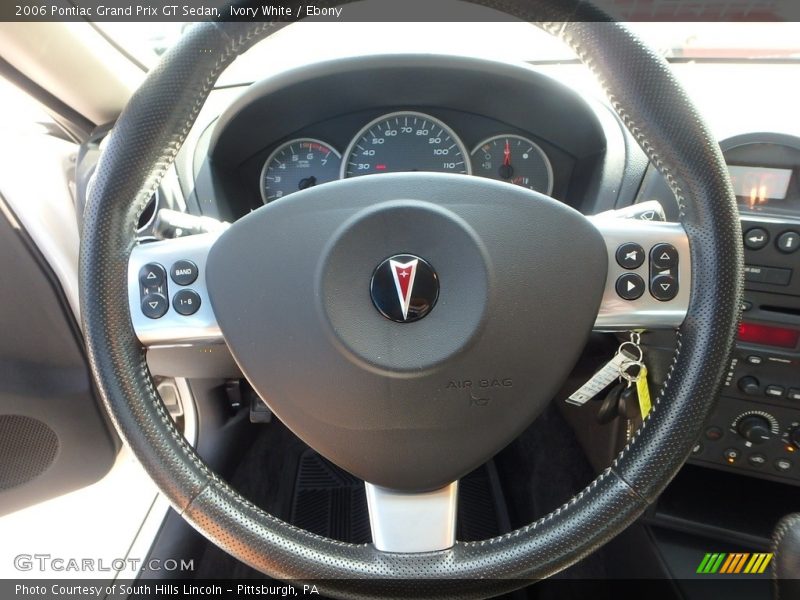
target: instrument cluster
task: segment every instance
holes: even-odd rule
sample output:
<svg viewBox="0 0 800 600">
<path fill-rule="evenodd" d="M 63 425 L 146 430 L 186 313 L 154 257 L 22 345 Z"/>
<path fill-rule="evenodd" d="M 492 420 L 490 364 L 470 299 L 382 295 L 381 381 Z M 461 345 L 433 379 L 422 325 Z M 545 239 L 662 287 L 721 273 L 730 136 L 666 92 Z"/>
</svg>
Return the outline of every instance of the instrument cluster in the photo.
<svg viewBox="0 0 800 600">
<path fill-rule="evenodd" d="M 554 180 L 553 169 L 550 158 L 536 142 L 522 135 L 500 131 L 482 140 L 470 150 L 455 131 L 443 121 L 426 113 L 415 111 L 399 111 L 382 115 L 364 124 L 353 137 L 342 153 L 330 142 L 310 137 L 300 137 L 286 141 L 273 150 L 264 163 L 260 174 L 260 191 L 263 202 L 268 203 L 298 191 L 335 180 L 372 174 L 421 171 L 450 173 L 485 177 L 524 187 L 548 195 L 552 195 Z"/>
</svg>

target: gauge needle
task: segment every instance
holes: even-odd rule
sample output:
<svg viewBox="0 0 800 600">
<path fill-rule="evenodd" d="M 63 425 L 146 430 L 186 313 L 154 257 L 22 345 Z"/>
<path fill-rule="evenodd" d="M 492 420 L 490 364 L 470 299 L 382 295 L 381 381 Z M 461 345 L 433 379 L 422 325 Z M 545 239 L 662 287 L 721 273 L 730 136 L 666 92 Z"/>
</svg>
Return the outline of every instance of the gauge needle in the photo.
<svg viewBox="0 0 800 600">
<path fill-rule="evenodd" d="M 307 178 L 301 179 L 298 185 L 298 190 L 303 190 L 316 185 L 317 181 L 315 176 L 311 176 Z"/>
<path fill-rule="evenodd" d="M 503 163 L 499 170 L 499 174 L 502 179 L 511 179 L 513 172 L 513 168 L 511 165 L 511 153 L 510 144 L 509 140 L 505 140 L 505 146 L 503 152 L 504 156 Z"/>
</svg>

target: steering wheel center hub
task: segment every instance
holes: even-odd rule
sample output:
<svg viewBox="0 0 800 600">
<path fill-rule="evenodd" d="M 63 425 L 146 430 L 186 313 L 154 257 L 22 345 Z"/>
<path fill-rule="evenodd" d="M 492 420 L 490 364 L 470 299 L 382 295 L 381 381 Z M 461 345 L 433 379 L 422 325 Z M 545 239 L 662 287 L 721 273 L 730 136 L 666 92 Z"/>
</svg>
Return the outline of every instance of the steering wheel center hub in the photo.
<svg viewBox="0 0 800 600">
<path fill-rule="evenodd" d="M 540 413 L 574 364 L 593 325 L 605 284 L 607 255 L 601 234 L 581 214 L 550 198 L 515 186 L 455 175 L 408 173 L 355 178 L 303 191 L 259 209 L 232 225 L 210 249 L 206 273 L 210 299 L 226 342 L 249 381 L 280 418 L 312 447 L 355 475 L 378 485 L 408 491 L 434 489 L 461 477 L 507 444 Z"/>
</svg>

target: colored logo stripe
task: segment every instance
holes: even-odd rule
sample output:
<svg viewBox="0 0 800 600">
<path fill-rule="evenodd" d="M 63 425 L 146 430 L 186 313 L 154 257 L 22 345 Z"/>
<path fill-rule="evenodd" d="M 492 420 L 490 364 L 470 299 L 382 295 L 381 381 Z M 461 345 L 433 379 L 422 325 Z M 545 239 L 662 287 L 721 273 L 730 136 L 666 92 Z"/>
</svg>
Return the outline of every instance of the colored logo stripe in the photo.
<svg viewBox="0 0 800 600">
<path fill-rule="evenodd" d="M 773 557 L 773 553 L 706 553 L 696 571 L 699 574 L 738 574 L 742 573 L 749 574 L 764 574 Z"/>
</svg>

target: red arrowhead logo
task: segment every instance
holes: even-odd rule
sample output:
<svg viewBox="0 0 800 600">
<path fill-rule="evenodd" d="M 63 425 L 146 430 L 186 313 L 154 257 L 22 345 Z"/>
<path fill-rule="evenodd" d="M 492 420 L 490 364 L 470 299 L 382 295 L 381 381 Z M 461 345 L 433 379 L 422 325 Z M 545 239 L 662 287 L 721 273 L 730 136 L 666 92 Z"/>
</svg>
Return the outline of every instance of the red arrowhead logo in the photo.
<svg viewBox="0 0 800 600">
<path fill-rule="evenodd" d="M 394 281 L 404 320 L 408 319 L 408 314 L 417 268 L 419 262 L 418 258 L 406 263 L 401 263 L 394 260 L 389 261 L 392 274 Z"/>
</svg>

